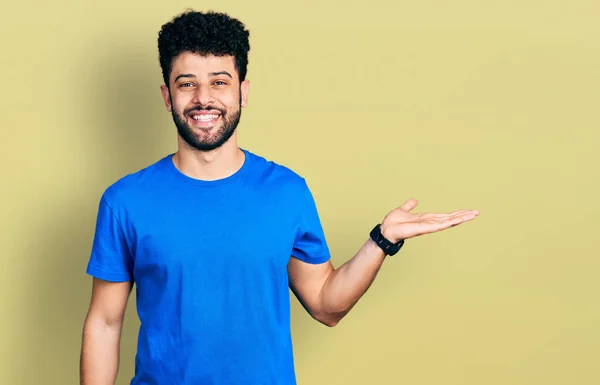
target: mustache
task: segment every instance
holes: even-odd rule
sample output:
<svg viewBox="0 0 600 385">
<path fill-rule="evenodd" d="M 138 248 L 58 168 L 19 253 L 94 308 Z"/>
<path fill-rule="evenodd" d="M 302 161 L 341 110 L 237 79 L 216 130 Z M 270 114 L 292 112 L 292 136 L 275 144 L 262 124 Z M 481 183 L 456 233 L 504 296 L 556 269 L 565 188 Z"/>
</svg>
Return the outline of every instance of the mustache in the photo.
<svg viewBox="0 0 600 385">
<path fill-rule="evenodd" d="M 218 111 L 223 115 L 225 115 L 226 111 L 222 109 L 215 107 L 210 107 L 194 106 L 194 107 L 184 110 L 184 114 L 186 115 L 192 112 L 197 111 Z"/>
</svg>

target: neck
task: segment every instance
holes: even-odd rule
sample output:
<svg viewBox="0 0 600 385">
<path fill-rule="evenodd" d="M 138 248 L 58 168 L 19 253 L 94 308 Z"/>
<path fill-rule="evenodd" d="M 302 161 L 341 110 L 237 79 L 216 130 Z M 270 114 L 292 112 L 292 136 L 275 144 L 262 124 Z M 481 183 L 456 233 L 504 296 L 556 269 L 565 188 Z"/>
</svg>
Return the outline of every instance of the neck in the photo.
<svg viewBox="0 0 600 385">
<path fill-rule="evenodd" d="M 172 159 L 176 168 L 184 174 L 192 178 L 207 181 L 223 179 L 236 173 L 242 166 L 246 156 L 238 146 L 236 141 L 233 136 L 229 141 L 219 148 L 209 152 L 204 152 L 191 148 L 183 143 L 180 137 L 178 151 L 174 154 Z"/>
</svg>

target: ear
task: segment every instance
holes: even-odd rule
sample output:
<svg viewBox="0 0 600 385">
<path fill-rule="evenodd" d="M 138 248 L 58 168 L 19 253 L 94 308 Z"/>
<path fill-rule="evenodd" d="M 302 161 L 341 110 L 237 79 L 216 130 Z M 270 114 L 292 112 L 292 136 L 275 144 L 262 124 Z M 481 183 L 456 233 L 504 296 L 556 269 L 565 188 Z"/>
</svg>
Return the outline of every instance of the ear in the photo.
<svg viewBox="0 0 600 385">
<path fill-rule="evenodd" d="M 247 79 L 242 82 L 240 86 L 241 92 L 241 103 L 242 107 L 246 107 L 248 104 L 248 102 L 249 80 Z"/>
<path fill-rule="evenodd" d="M 164 85 L 162 85 L 160 86 L 163 99 L 166 107 L 169 112 L 172 112 L 172 107 L 171 103 L 170 92 L 168 87 Z"/>
</svg>

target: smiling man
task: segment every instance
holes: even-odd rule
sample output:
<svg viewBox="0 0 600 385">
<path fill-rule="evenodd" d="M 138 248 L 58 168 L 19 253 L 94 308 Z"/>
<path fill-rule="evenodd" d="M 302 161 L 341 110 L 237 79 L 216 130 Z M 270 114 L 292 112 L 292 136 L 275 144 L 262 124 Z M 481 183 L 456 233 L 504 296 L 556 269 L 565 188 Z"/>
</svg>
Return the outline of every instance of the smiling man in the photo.
<svg viewBox="0 0 600 385">
<path fill-rule="evenodd" d="M 84 325 L 81 358 L 81 384 L 88 385 L 114 384 L 119 364 L 119 345 L 125 308 L 134 283 L 140 324 L 133 385 L 199 384 L 289 385 L 296 384 L 290 330 L 290 289 L 315 320 L 332 327 L 344 317 L 371 285 L 387 255 L 394 255 L 408 238 L 445 229 L 477 217 L 477 210 L 461 210 L 449 213 L 411 213 L 417 203 L 413 198 L 383 216 L 381 224 L 375 224 L 359 251 L 342 266 L 334 269 L 314 200 L 305 180 L 292 170 L 238 146 L 236 130 L 243 108 L 247 105 L 249 84 L 246 75 L 250 35 L 241 22 L 224 14 L 188 11 L 163 26 L 157 39 L 164 82 L 161 89 L 167 111 L 171 112 L 178 134 L 177 150 L 145 168 L 120 179 L 106 189 L 100 200 L 93 246 L 86 272 L 93 277 L 92 298 Z"/>
</svg>

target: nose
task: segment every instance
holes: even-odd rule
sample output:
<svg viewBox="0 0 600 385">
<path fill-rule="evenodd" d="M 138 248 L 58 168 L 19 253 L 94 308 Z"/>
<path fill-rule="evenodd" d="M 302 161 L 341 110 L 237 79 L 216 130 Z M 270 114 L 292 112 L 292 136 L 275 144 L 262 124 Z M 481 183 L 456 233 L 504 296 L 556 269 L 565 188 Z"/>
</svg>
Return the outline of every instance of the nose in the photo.
<svg viewBox="0 0 600 385">
<path fill-rule="evenodd" d="M 198 85 L 196 91 L 194 95 L 193 102 L 197 104 L 199 104 L 203 106 L 208 105 L 213 102 L 213 96 L 210 87 L 203 85 Z"/>
</svg>

